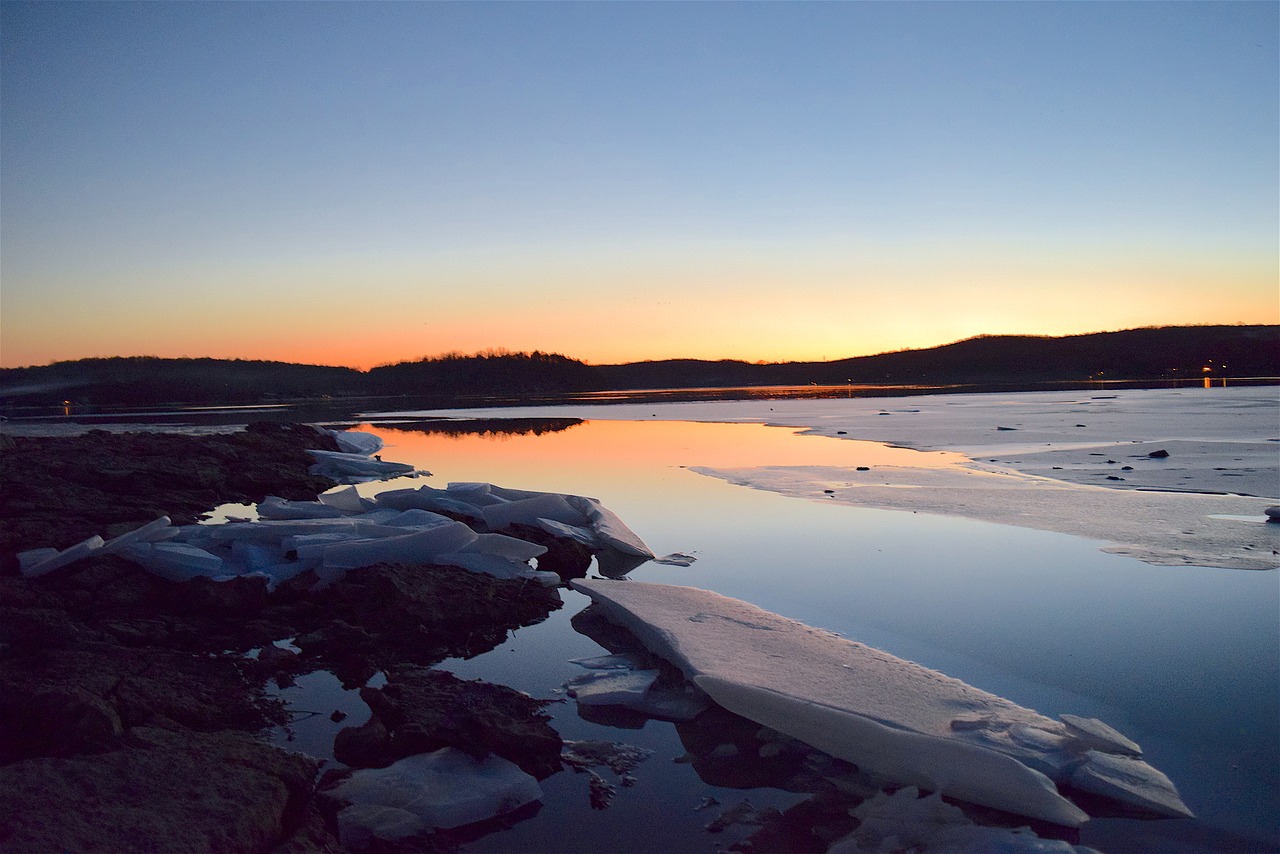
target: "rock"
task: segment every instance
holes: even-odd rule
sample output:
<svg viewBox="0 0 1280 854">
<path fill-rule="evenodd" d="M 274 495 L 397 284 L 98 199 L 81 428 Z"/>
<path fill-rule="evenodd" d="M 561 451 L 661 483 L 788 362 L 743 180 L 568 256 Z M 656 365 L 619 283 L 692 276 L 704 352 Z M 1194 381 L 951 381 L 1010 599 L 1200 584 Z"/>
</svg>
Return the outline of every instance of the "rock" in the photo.
<svg viewBox="0 0 1280 854">
<path fill-rule="evenodd" d="M 350 727 L 338 734 L 344 750 L 339 760 L 351 765 L 382 764 L 415 754 L 434 751 L 446 746 L 455 747 L 478 758 L 492 752 L 511 761 L 540 780 L 559 770 L 562 742 L 558 733 L 548 725 L 544 702 L 507 687 L 476 681 L 463 681 L 446 672 L 405 665 L 392 670 L 383 689 L 362 689 L 361 695 L 374 713 L 370 723 L 349 735 Z M 382 741 L 379 725 L 389 734 L 389 741 Z"/>
<path fill-rule="evenodd" d="M 1170 455 L 1168 451 L 1163 449 L 1159 449 L 1148 453 L 1148 457 L 1156 459 L 1161 459 L 1169 457 Z"/>
<path fill-rule="evenodd" d="M 0 834 L 6 852 L 88 851 L 253 852 L 272 850 L 302 829 L 311 841 L 296 851 L 340 851 L 335 840 L 311 823 L 302 823 L 316 765 L 304 756 L 282 752 L 240 733 L 178 733 L 142 727 L 131 732 L 117 750 L 91 757 L 29 759 L 0 767 Z"/>
</svg>

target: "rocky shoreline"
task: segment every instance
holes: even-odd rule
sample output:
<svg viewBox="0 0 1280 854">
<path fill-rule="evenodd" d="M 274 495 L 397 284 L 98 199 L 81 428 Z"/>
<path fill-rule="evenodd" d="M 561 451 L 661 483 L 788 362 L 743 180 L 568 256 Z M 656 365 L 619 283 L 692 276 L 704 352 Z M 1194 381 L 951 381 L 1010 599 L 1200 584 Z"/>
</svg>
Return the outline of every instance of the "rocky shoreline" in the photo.
<svg viewBox="0 0 1280 854">
<path fill-rule="evenodd" d="M 441 567 L 376 566 L 319 590 L 304 576 L 268 592 L 263 578 L 164 580 L 117 556 L 92 557 L 35 579 L 20 576 L 15 554 L 32 548 L 66 546 L 93 534 L 117 535 L 163 515 L 188 524 L 221 503 L 262 501 L 268 494 L 306 501 L 335 484 L 309 473 L 309 449 L 337 449 L 331 437 L 304 425 L 257 424 L 239 433 L 206 437 L 93 431 L 79 437 L 4 438 L 0 454 L 0 851 L 342 852 L 335 816 L 339 803 L 322 792 L 339 782 L 332 771 L 318 786 L 316 760 L 268 745 L 261 733 L 286 721 L 286 709 L 265 688 L 316 670 L 331 670 L 350 688 L 363 687 L 376 672 L 388 675 L 386 685 L 360 692 L 375 714 L 366 724 L 339 732 L 337 752 L 352 767 L 382 767 L 400 757 L 449 745 L 477 758 L 494 752 L 540 780 L 560 769 L 561 744 L 537 701 L 506 687 L 463 681 L 427 668 L 447 657 L 473 655 L 494 647 L 514 628 L 540 621 L 561 604 L 554 588 Z M 449 849 L 445 834 L 414 845 Z M 575 568 L 584 556 L 560 554 L 560 565 Z"/>
</svg>

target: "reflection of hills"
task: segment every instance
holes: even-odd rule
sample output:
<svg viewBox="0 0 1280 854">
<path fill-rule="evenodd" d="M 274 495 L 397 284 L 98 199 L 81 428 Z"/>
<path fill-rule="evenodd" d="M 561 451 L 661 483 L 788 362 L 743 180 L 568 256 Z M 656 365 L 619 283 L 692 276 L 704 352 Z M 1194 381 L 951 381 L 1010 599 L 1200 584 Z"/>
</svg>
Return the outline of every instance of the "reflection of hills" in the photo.
<svg viewBox="0 0 1280 854">
<path fill-rule="evenodd" d="M 455 420 L 433 419 L 410 422 L 400 422 L 377 425 L 387 429 L 400 430 L 434 435 L 455 436 L 479 436 L 498 439 L 519 435 L 539 435 L 563 431 L 583 423 L 583 419 L 569 418 L 513 418 L 509 419 L 477 419 Z"/>
</svg>

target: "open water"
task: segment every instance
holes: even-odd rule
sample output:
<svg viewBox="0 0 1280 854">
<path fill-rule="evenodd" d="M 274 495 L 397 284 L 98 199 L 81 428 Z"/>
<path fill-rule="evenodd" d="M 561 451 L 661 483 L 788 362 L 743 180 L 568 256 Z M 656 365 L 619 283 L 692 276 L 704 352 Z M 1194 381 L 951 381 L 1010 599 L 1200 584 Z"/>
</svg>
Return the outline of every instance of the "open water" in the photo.
<svg viewBox="0 0 1280 854">
<path fill-rule="evenodd" d="M 1080 841 L 1104 851 L 1251 851 L 1272 849 L 1280 837 L 1280 586 L 1276 573 L 1152 565 L 1098 550 L 1101 543 L 1058 534 L 954 518 L 826 504 L 739 487 L 689 471 L 689 465 L 889 465 L 917 452 L 755 425 L 607 421 L 534 425 L 486 422 L 482 433 L 447 432 L 437 422 L 391 421 L 366 428 L 386 439 L 382 456 L 433 471 L 429 484 L 483 480 L 510 487 L 591 495 L 613 510 L 659 554 L 681 551 L 698 557 L 690 568 L 645 564 L 631 572 L 632 579 L 703 587 L 892 652 L 1052 716 L 1065 712 L 1101 718 L 1143 745 L 1148 761 L 1171 777 L 1198 819 L 1166 821 L 1103 818 L 1086 824 Z M 620 741 L 655 751 L 604 811 L 590 808 L 586 775 L 565 772 L 542 782 L 546 797 L 536 814 L 467 845 L 474 851 L 719 851 L 756 828 L 738 826 L 713 834 L 703 828 L 722 809 L 741 801 L 786 809 L 806 796 L 765 787 L 737 790 L 673 760 L 687 752 L 676 726 L 656 720 L 632 730 L 584 720 L 572 700 L 552 706 L 553 724 L 566 739 Z M 589 600 L 562 590 L 565 607 L 542 624 L 519 630 L 492 653 L 439 665 L 461 677 L 500 682 L 543 698 L 563 698 L 562 683 L 584 672 L 569 660 L 606 653 L 568 622 Z M 364 495 L 408 484 L 391 481 L 359 487 Z M 699 810 L 709 797 L 721 806 Z"/>
</svg>

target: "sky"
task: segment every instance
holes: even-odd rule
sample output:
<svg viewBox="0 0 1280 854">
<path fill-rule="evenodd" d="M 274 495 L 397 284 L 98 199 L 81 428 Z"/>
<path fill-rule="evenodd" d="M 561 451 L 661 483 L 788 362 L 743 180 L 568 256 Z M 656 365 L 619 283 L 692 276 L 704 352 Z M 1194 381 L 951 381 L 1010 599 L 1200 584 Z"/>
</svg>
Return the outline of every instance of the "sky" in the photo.
<svg viewBox="0 0 1280 854">
<path fill-rule="evenodd" d="M 1273 2 L 387 3 L 3 2 L 0 16 L 0 367 L 110 355 L 208 356 L 368 367 L 448 352 L 545 350 L 600 364 L 676 357 L 780 361 L 838 358 L 943 344 L 980 334 L 1074 334 L 1154 325 L 1280 323 L 1280 4 Z"/>
</svg>

